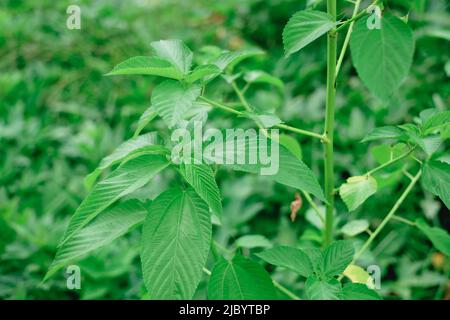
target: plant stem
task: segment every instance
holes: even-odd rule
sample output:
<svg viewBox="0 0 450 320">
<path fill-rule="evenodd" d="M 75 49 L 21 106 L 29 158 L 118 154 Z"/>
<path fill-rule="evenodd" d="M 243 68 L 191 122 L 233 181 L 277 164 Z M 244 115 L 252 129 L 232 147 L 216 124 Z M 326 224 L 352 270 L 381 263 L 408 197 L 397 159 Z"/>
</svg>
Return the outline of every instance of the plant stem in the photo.
<svg viewBox="0 0 450 320">
<path fill-rule="evenodd" d="M 313 137 L 321 140 L 324 142 L 329 141 L 326 139 L 328 138 L 323 135 L 309 131 L 300 129 L 295 127 L 290 126 L 283 124 L 279 124 L 275 126 L 275 127 L 289 131 L 303 135 Z"/>
<path fill-rule="evenodd" d="M 410 155 L 415 149 L 417 147 L 413 147 L 405 153 L 395 158 L 394 158 L 387 162 L 371 170 L 366 173 L 367 175 L 371 175 L 403 159 Z"/>
<path fill-rule="evenodd" d="M 231 85 L 233 89 L 236 93 L 239 99 L 245 108 L 248 112 L 252 112 L 253 110 L 254 109 L 250 106 L 243 93 L 238 87 L 235 82 L 236 81 L 232 81 L 231 84 Z"/>
<path fill-rule="evenodd" d="M 326 211 L 324 237 L 324 246 L 326 246 L 332 242 L 333 234 L 333 228 L 334 224 L 333 220 L 334 210 L 334 167 L 333 150 L 335 108 L 335 96 L 336 92 L 335 81 L 337 50 L 337 35 L 334 28 L 328 33 L 327 40 L 327 87 L 326 104 L 325 127 L 325 131 L 324 136 L 326 136 L 327 140 L 325 144 L 325 150 L 324 154 L 325 158 L 324 170 L 325 182 L 325 194 L 327 202 L 326 207 Z M 336 0 L 327 0 L 327 11 L 336 21 Z"/>
<path fill-rule="evenodd" d="M 416 226 L 415 222 L 409 220 L 405 218 L 395 215 L 393 215 L 392 218 L 392 220 L 396 220 L 403 223 L 407 224 L 411 226 Z"/>
<path fill-rule="evenodd" d="M 321 140 L 326 143 L 327 139 L 328 138 L 320 134 L 298 128 L 283 124 L 278 124 L 278 125 L 273 126 L 280 129 L 282 129 L 293 132 L 299 134 L 316 138 Z M 215 107 L 234 114 L 238 116 L 244 116 L 244 113 L 229 107 L 223 104 L 209 99 L 203 96 L 200 96 L 199 99 L 204 101 Z"/>
<path fill-rule="evenodd" d="M 336 78 L 339 73 L 346 51 L 348 47 L 351 36 L 355 22 L 362 17 L 367 14 L 367 9 L 362 11 L 358 13 L 359 8 L 361 4 L 362 0 L 356 0 L 354 10 L 351 19 L 347 20 L 336 29 L 336 33 L 337 33 L 342 29 L 346 27 L 349 23 L 349 25 L 343 45 L 342 49 L 341 49 L 338 61 L 336 68 Z M 375 0 L 369 7 L 375 5 L 379 2 L 379 0 Z"/>
<path fill-rule="evenodd" d="M 339 75 L 340 68 L 342 64 L 344 56 L 348 46 L 355 21 L 352 21 L 347 31 L 343 46 L 341 50 L 336 68 L 336 71 L 335 76 L 337 77 L 338 73 Z M 355 4 L 354 10 L 353 13 L 352 18 L 353 20 L 356 16 L 358 11 L 362 0 L 357 0 Z"/>
<path fill-rule="evenodd" d="M 279 289 L 282 292 L 288 296 L 292 299 L 295 300 L 301 300 L 300 297 L 299 297 L 286 288 L 276 281 L 274 280 L 272 280 L 273 283 L 275 287 Z"/>
<path fill-rule="evenodd" d="M 323 216 L 315 202 L 312 199 L 309 193 L 302 191 L 303 194 L 306 199 L 321 221 L 325 224 L 325 221 Z"/>
<path fill-rule="evenodd" d="M 367 240 L 361 248 L 355 255 L 353 259 L 353 263 L 361 257 L 361 256 L 367 249 L 376 237 L 390 220 L 393 218 L 395 213 L 408 195 L 421 176 L 422 172 L 420 169 L 419 171 L 414 177 L 405 190 L 396 202 L 392 208 L 380 224 L 372 234 Z"/>
</svg>

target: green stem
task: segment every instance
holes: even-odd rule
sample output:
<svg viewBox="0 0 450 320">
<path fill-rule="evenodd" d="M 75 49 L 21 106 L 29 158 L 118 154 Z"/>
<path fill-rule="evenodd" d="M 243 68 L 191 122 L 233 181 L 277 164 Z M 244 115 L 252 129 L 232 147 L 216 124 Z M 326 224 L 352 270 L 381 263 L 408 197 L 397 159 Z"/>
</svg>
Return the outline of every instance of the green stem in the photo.
<svg viewBox="0 0 450 320">
<path fill-rule="evenodd" d="M 303 194 L 306 199 L 312 208 L 313 210 L 322 222 L 323 223 L 325 224 L 325 221 L 323 216 L 315 202 L 312 199 L 309 193 L 302 191 Z"/>
<path fill-rule="evenodd" d="M 415 222 L 409 220 L 405 218 L 395 215 L 393 215 L 392 218 L 392 220 L 395 220 L 406 224 L 412 226 L 416 226 Z"/>
<path fill-rule="evenodd" d="M 323 135 L 315 133 L 310 131 L 304 130 L 294 127 L 283 124 L 279 124 L 275 126 L 275 127 L 303 135 L 313 137 L 321 140 L 324 142 L 329 141 L 326 139 L 328 138 Z"/>
<path fill-rule="evenodd" d="M 310 131 L 304 130 L 298 128 L 283 124 L 279 124 L 274 126 L 277 128 L 282 129 L 293 132 L 299 134 L 316 138 L 321 140 L 324 142 L 328 141 L 326 137 L 320 134 L 315 133 Z M 203 96 L 200 96 L 199 99 L 204 101 L 215 107 L 234 114 L 238 116 L 242 116 L 246 115 L 244 113 L 229 107 L 223 104 L 209 99 Z"/>
<path fill-rule="evenodd" d="M 347 31 L 343 46 L 341 50 L 336 68 L 336 72 L 335 74 L 336 78 L 339 73 L 341 65 L 342 65 L 343 59 L 349 43 L 353 29 L 353 28 L 355 21 L 352 21 Z M 358 11 L 362 0 L 357 0 L 355 4 L 354 10 L 353 12 L 352 19 L 356 17 Z"/>
<path fill-rule="evenodd" d="M 405 153 L 395 158 L 394 158 L 387 162 L 371 170 L 366 173 L 367 175 L 371 175 L 403 159 L 410 155 L 415 149 L 417 147 L 413 147 Z"/>
<path fill-rule="evenodd" d="M 400 206 L 406 198 L 421 176 L 422 172 L 420 169 L 419 172 L 415 175 L 413 180 L 409 184 L 405 190 L 396 202 L 392 208 L 380 224 L 372 234 L 367 240 L 361 248 L 355 255 L 353 259 L 353 263 L 358 260 L 361 256 L 367 249 L 389 221 L 393 218 L 396 212 Z"/>
<path fill-rule="evenodd" d="M 327 87 L 326 104 L 325 127 L 325 131 L 324 136 L 326 136 L 327 140 L 325 144 L 325 150 L 324 154 L 325 158 L 324 170 L 325 182 L 325 194 L 327 202 L 326 207 L 326 211 L 324 237 L 324 246 L 326 246 L 332 242 L 333 234 L 333 228 L 334 224 L 333 220 L 334 212 L 334 167 L 333 150 L 335 108 L 335 96 L 336 92 L 335 81 L 336 68 L 337 50 L 337 35 L 334 28 L 328 33 L 327 40 Z M 327 0 L 327 11 L 336 21 L 336 0 Z"/>
<path fill-rule="evenodd" d="M 248 112 L 252 112 L 253 110 L 251 106 L 250 106 L 243 93 L 238 87 L 235 82 L 236 81 L 232 81 L 231 84 L 231 85 L 233 89 L 236 93 L 239 99 L 245 108 Z"/>
</svg>

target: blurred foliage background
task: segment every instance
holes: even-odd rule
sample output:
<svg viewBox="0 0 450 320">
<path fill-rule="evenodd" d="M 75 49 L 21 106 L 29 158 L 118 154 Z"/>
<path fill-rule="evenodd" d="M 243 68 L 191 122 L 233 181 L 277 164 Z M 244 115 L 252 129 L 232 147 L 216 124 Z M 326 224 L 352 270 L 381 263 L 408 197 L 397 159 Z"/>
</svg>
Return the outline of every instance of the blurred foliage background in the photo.
<svg viewBox="0 0 450 320">
<path fill-rule="evenodd" d="M 233 0 L 221 1 L 199 0 L 78 0 L 0 0 L 0 299 L 140 299 L 144 294 L 139 258 L 139 230 L 79 262 L 82 272 L 82 290 L 67 290 L 64 271 L 44 284 L 40 284 L 51 261 L 69 218 L 86 194 L 82 178 L 98 165 L 99 160 L 132 135 L 140 115 L 149 105 L 151 91 L 158 80 L 151 77 L 103 77 L 113 66 L 131 56 L 149 54 L 149 43 L 154 40 L 174 38 L 183 39 L 196 54 L 197 61 L 218 48 L 233 50 L 250 47 L 262 48 L 267 55 L 242 63 L 242 70 L 262 69 L 280 78 L 286 83 L 283 91 L 259 84 L 246 92 L 250 101 L 260 109 L 274 111 L 286 122 L 316 132 L 322 132 L 325 95 L 325 38 L 287 59 L 283 57 L 281 35 L 284 25 L 293 13 L 308 6 L 324 9 L 324 0 Z M 448 0 L 387 1 L 396 15 L 407 16 L 415 31 L 416 49 L 413 66 L 409 77 L 389 102 L 381 102 L 371 96 L 356 75 L 348 55 L 338 81 L 336 151 L 336 166 L 340 184 L 348 176 L 362 174 L 375 165 L 379 144 L 363 144 L 359 142 L 373 126 L 414 122 L 420 111 L 430 108 L 446 109 L 450 101 L 450 44 L 450 18 Z M 243 235 L 261 235 L 271 241 L 264 245 L 310 243 L 317 245 L 321 238 L 320 221 L 316 221 L 305 201 L 294 223 L 289 219 L 290 203 L 295 200 L 295 191 L 256 176 L 219 171 L 218 178 L 224 201 L 224 224 L 215 231 L 216 240 L 224 246 L 232 246 Z M 364 264 L 379 264 L 382 274 L 381 294 L 394 299 L 441 299 L 450 297 L 449 260 L 431 247 L 425 237 L 406 225 L 393 221 L 363 258 Z M 405 183 L 405 178 L 401 173 L 392 174 L 380 192 L 355 212 L 349 213 L 338 199 L 338 227 L 353 219 L 367 219 L 375 226 L 389 210 Z M 418 187 L 401 207 L 399 214 L 412 219 L 422 216 L 448 230 L 450 226 L 449 212 L 440 201 Z M 322 180 L 322 145 L 303 137 L 300 142 L 304 160 Z M 303 284 L 290 272 L 271 269 L 273 278 L 301 294 Z M 141 199 L 152 199 L 171 182 L 170 177 L 163 176 L 139 192 Z M 71 3 L 81 6 L 81 30 L 68 30 L 66 9 Z M 210 114 L 210 122 L 218 128 L 238 126 L 243 122 L 215 111 Z M 232 102 L 236 99 L 224 82 L 216 81 L 214 90 L 221 99 Z M 353 5 L 348 1 L 339 1 L 339 7 L 349 15 Z M 157 119 L 146 130 L 165 129 Z M 196 298 L 205 298 L 205 285 L 201 284 Z M 368 235 L 361 234 L 355 242 L 360 245 Z"/>
</svg>

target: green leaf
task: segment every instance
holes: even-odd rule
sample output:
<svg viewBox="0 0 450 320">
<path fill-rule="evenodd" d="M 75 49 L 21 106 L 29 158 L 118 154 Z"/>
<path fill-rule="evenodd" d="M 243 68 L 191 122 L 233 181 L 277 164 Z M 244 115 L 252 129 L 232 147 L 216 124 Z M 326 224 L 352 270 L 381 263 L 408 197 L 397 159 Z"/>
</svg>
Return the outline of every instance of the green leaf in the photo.
<svg viewBox="0 0 450 320">
<path fill-rule="evenodd" d="M 256 83 L 261 83 L 273 85 L 281 90 L 284 90 L 284 84 L 282 80 L 263 71 L 259 70 L 255 70 L 253 71 L 245 72 L 244 79 L 246 82 L 251 84 Z"/>
<path fill-rule="evenodd" d="M 136 157 L 124 163 L 104 179 L 98 183 L 83 201 L 75 212 L 70 221 L 60 246 L 64 245 L 70 238 L 76 232 L 82 228 L 96 217 L 97 215 L 119 199 L 131 193 L 145 185 L 152 178 L 169 164 L 165 156 L 148 154 Z"/>
<path fill-rule="evenodd" d="M 137 56 L 128 59 L 119 64 L 113 68 L 113 70 L 106 74 L 106 76 L 117 75 L 150 75 L 159 76 L 179 80 L 184 76 L 181 72 L 175 68 L 167 61 L 157 57 Z"/>
<path fill-rule="evenodd" d="M 202 65 L 195 68 L 186 78 L 186 82 L 191 83 L 205 78 L 208 77 L 208 78 L 217 76 L 217 75 L 221 74 L 222 70 L 217 67 L 216 65 L 210 64 L 206 64 L 208 65 Z"/>
<path fill-rule="evenodd" d="M 347 206 L 349 211 L 353 211 L 357 208 L 363 203 L 372 195 L 376 193 L 377 189 L 377 183 L 375 179 L 371 176 L 356 176 L 348 178 L 346 183 L 342 184 L 339 189 L 339 193 L 342 199 Z"/>
<path fill-rule="evenodd" d="M 153 201 L 149 209 L 149 213 L 145 220 L 142 233 L 141 252 L 142 271 L 145 285 L 148 290 L 151 299 L 191 299 L 201 279 L 202 271 L 208 256 L 211 238 L 212 226 L 209 211 L 205 202 L 191 189 L 185 190 L 175 188 L 164 192 Z"/>
<path fill-rule="evenodd" d="M 183 75 L 187 75 L 191 68 L 192 63 L 193 55 L 192 51 L 180 40 L 161 40 L 150 43 L 151 48 L 152 47 L 154 54 L 160 58 L 165 59 Z"/>
<path fill-rule="evenodd" d="M 294 14 L 285 26 L 283 33 L 283 41 L 286 57 L 300 50 L 335 27 L 335 22 L 332 16 L 324 12 L 310 10 L 312 11 L 300 11 Z"/>
<path fill-rule="evenodd" d="M 397 140 L 404 139 L 406 135 L 404 131 L 397 127 L 393 126 L 386 126 L 382 127 L 376 128 L 366 135 L 362 142 L 366 142 L 383 139 L 388 139 Z"/>
<path fill-rule="evenodd" d="M 450 111 L 436 111 L 434 114 L 429 117 L 423 122 L 422 129 L 425 135 L 431 134 L 437 130 L 442 129 L 447 125 L 450 123 Z"/>
<path fill-rule="evenodd" d="M 168 80 L 163 82 L 154 88 L 151 99 L 151 102 L 156 111 L 163 119 L 169 128 L 176 127 L 183 118 L 185 113 L 192 107 L 194 102 L 200 94 L 201 88 L 196 85 L 188 85 L 184 86 L 179 82 L 171 80 Z"/>
<path fill-rule="evenodd" d="M 228 69 L 231 74 L 234 67 L 241 62 L 246 59 L 265 54 L 264 52 L 258 49 L 243 49 L 245 50 L 236 51 L 230 52 L 232 51 L 226 51 L 219 55 L 219 57 L 215 58 L 211 63 L 215 65 L 222 71 L 224 71 Z"/>
<path fill-rule="evenodd" d="M 234 170 L 262 174 L 279 183 L 308 192 L 324 202 L 326 201 L 321 188 L 313 172 L 300 160 L 284 147 L 280 145 L 274 140 L 268 139 L 262 134 L 257 135 L 256 134 L 245 137 L 238 134 L 227 136 L 225 144 L 233 147 L 234 152 L 228 152 L 227 159 L 223 159 L 223 154 L 215 155 L 211 158 L 206 157 L 208 161 L 215 163 L 220 163 L 231 166 Z M 236 164 L 236 161 L 231 161 L 235 164 L 228 164 L 227 161 L 233 154 L 235 159 L 245 160 L 243 164 Z M 262 163 L 261 156 L 268 155 L 268 165 Z M 278 156 L 275 152 L 278 147 Z M 254 164 L 249 161 L 253 158 Z"/>
<path fill-rule="evenodd" d="M 369 222 L 366 220 L 353 220 L 344 225 L 341 229 L 341 232 L 345 235 L 351 237 L 353 237 L 367 230 L 369 226 Z"/>
<path fill-rule="evenodd" d="M 381 20 L 381 29 L 368 29 L 366 19 L 361 19 L 355 24 L 352 36 L 350 41 L 353 63 L 360 77 L 365 84 L 374 95 L 382 99 L 388 98 L 400 85 L 406 77 L 411 66 L 414 52 L 414 40 L 412 31 L 409 26 L 400 19 L 390 14 L 385 14 Z"/>
<path fill-rule="evenodd" d="M 374 288 L 374 284 L 373 279 L 368 273 L 367 271 L 357 265 L 351 264 L 344 270 L 343 275 L 350 279 L 353 283 L 358 283 L 363 284 L 369 287 L 370 288 Z"/>
<path fill-rule="evenodd" d="M 426 222 L 422 219 L 416 220 L 416 225 L 429 239 L 432 243 L 434 247 L 446 255 L 450 257 L 450 235 L 443 229 L 436 227 L 432 227 L 428 226 Z"/>
<path fill-rule="evenodd" d="M 245 258 L 241 255 L 237 255 L 231 260 L 227 260 L 221 257 L 217 262 L 213 268 L 208 287 L 208 298 L 214 300 L 268 300 L 276 298 L 276 292 L 269 274 L 257 263 Z"/>
<path fill-rule="evenodd" d="M 283 146 L 294 155 L 297 159 L 301 160 L 302 158 L 302 151 L 301 146 L 297 140 L 291 136 L 286 134 L 280 134 L 278 139 L 279 143 Z"/>
<path fill-rule="evenodd" d="M 141 116 L 138 121 L 138 124 L 133 136 L 133 137 L 137 137 L 146 126 L 158 115 L 155 109 L 154 108 L 150 106 L 145 111 Z"/>
<path fill-rule="evenodd" d="M 349 283 L 345 285 L 344 286 L 342 290 L 342 299 L 345 300 L 381 300 L 381 298 L 377 292 L 373 290 L 368 288 L 367 285 L 363 284 L 355 283 Z"/>
<path fill-rule="evenodd" d="M 155 132 L 151 132 L 140 136 L 135 137 L 124 142 L 120 145 L 109 155 L 103 158 L 100 163 L 98 167 L 86 177 L 84 181 L 86 186 L 89 191 L 96 181 L 99 175 L 106 169 L 111 166 L 121 162 L 123 160 L 128 156 L 141 152 L 147 151 L 149 153 L 153 152 L 156 153 L 163 153 L 165 149 L 163 146 L 156 145 L 157 141 L 157 136 Z"/>
<path fill-rule="evenodd" d="M 236 246 L 250 249 L 257 248 L 268 248 L 272 247 L 272 243 L 265 237 L 261 235 L 246 235 L 239 238 L 235 241 Z"/>
<path fill-rule="evenodd" d="M 74 233 L 72 237 L 62 246 L 57 251 L 55 258 L 44 279 L 44 282 L 60 268 L 82 257 L 96 249 L 105 246 L 126 233 L 132 228 L 143 221 L 147 213 L 147 209 L 137 200 L 133 199 L 124 202 L 114 207 L 103 212 L 87 225 L 78 231 Z"/>
<path fill-rule="evenodd" d="M 427 161 L 423 167 L 423 172 L 422 183 L 424 188 L 428 191 L 438 196 L 445 204 L 447 208 L 450 208 L 450 164 L 444 162 L 436 161 Z"/>
<path fill-rule="evenodd" d="M 274 265 L 281 267 L 287 268 L 299 274 L 304 277 L 307 277 L 313 273 L 314 269 L 311 261 L 307 254 L 301 250 L 296 248 L 285 246 L 280 246 L 265 250 L 257 254 L 256 255 L 267 262 Z"/>
<path fill-rule="evenodd" d="M 328 246 L 322 254 L 320 266 L 321 273 L 327 277 L 333 277 L 341 274 L 347 267 L 351 262 L 353 258 L 354 252 L 354 248 L 352 242 L 348 240 L 341 240 L 333 242 L 330 246 Z"/>
<path fill-rule="evenodd" d="M 314 276 L 310 276 L 305 283 L 305 287 L 307 298 L 310 300 L 339 300 L 341 293 L 341 286 L 339 282 L 335 279 L 322 280 Z"/>
<path fill-rule="evenodd" d="M 180 166 L 180 173 L 184 178 L 193 188 L 198 195 L 208 204 L 212 211 L 217 217 L 220 222 L 222 215 L 222 204 L 220 191 L 218 187 L 211 167 L 205 164 L 194 164 L 194 159 L 192 159 L 192 163 L 188 164 L 182 163 Z"/>
</svg>

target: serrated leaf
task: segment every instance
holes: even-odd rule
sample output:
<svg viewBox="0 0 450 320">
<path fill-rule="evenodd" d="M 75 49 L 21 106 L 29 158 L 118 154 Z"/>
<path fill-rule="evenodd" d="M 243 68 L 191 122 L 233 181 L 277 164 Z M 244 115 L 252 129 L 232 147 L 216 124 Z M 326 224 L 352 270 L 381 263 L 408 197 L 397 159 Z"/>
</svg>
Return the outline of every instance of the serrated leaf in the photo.
<svg viewBox="0 0 450 320">
<path fill-rule="evenodd" d="M 443 229 L 436 227 L 431 227 L 422 219 L 416 220 L 416 225 L 429 239 L 432 243 L 434 247 L 446 255 L 450 257 L 450 235 Z"/>
<path fill-rule="evenodd" d="M 304 277 L 307 277 L 313 273 L 314 269 L 311 261 L 309 257 L 306 253 L 299 249 L 291 247 L 285 246 L 280 246 L 265 250 L 255 255 L 266 261 L 271 264 L 281 267 L 287 268 L 299 274 Z"/>
<path fill-rule="evenodd" d="M 350 42 L 353 63 L 359 75 L 364 83 L 374 95 L 382 99 L 388 98 L 401 84 L 406 77 L 411 66 L 414 52 L 414 40 L 412 31 L 409 26 L 400 19 L 390 14 L 385 14 L 381 19 L 381 29 L 368 29 L 366 19 L 361 19 L 355 24 Z"/>
<path fill-rule="evenodd" d="M 336 279 L 332 279 L 324 280 L 320 279 L 315 276 L 310 276 L 305 283 L 305 287 L 307 298 L 310 300 L 339 300 L 341 293 L 341 287 L 340 283 Z"/>
<path fill-rule="evenodd" d="M 125 234 L 132 228 L 143 221 L 147 213 L 147 209 L 137 200 L 133 199 L 124 202 L 114 207 L 103 212 L 92 221 L 73 235 L 63 246 L 59 248 L 53 261 L 43 281 L 45 281 L 60 268 L 80 258 L 93 251 L 110 243 Z"/>
<path fill-rule="evenodd" d="M 134 133 L 133 137 L 137 137 L 146 126 L 158 115 L 155 109 L 151 106 L 149 106 L 139 118 L 137 127 Z"/>
<path fill-rule="evenodd" d="M 432 133 L 437 130 L 441 129 L 450 123 L 450 111 L 436 111 L 434 114 L 426 118 L 427 119 L 423 122 L 422 129 L 423 130 L 425 135 L 431 134 Z"/>
<path fill-rule="evenodd" d="M 154 54 L 160 58 L 167 60 L 170 64 L 176 68 L 181 74 L 186 75 L 188 74 L 191 68 L 192 63 L 193 55 L 192 51 L 180 40 L 161 40 L 150 43 L 151 48 L 152 47 Z"/>
<path fill-rule="evenodd" d="M 180 173 L 184 178 L 193 188 L 198 195 L 208 204 L 212 211 L 217 217 L 220 222 L 222 215 L 222 203 L 220 191 L 218 187 L 211 167 L 205 164 L 196 164 L 192 163 L 188 164 L 182 163 L 180 166 Z M 191 160 L 194 162 L 194 159 Z"/>
<path fill-rule="evenodd" d="M 141 259 L 144 282 L 151 299 L 191 299 L 201 279 L 202 271 L 208 256 L 211 238 L 211 220 L 207 204 L 191 189 L 185 190 L 175 188 L 164 192 L 153 201 L 151 205 L 143 226 L 141 246 Z"/>
<path fill-rule="evenodd" d="M 252 249 L 255 248 L 268 248 L 272 247 L 272 243 L 265 237 L 261 235 L 246 235 L 239 238 L 235 241 L 236 246 L 244 248 Z"/>
<path fill-rule="evenodd" d="M 246 49 L 238 51 L 232 51 L 234 52 L 228 51 L 224 52 L 218 56 L 218 57 L 211 61 L 211 63 L 217 66 L 220 70 L 224 71 L 228 69 L 231 72 L 235 66 L 244 60 L 253 57 L 264 54 L 264 52 L 258 49 Z"/>
<path fill-rule="evenodd" d="M 165 156 L 149 154 L 136 157 L 124 163 L 118 168 L 108 175 L 105 180 L 99 182 L 83 201 L 75 212 L 70 221 L 60 246 L 66 243 L 74 233 L 81 229 L 96 217 L 100 213 L 117 200 L 133 192 L 143 186 L 159 172 L 169 165 Z"/>
<path fill-rule="evenodd" d="M 284 134 L 280 134 L 278 139 L 279 143 L 283 146 L 295 156 L 300 160 L 302 159 L 302 149 L 300 144 L 296 139 L 289 135 Z"/>
<path fill-rule="evenodd" d="M 450 164 L 443 162 L 431 160 L 424 164 L 423 169 L 422 186 L 428 191 L 436 195 L 443 201 L 447 208 L 450 208 Z"/>
<path fill-rule="evenodd" d="M 327 277 L 333 277 L 341 274 L 347 267 L 351 262 L 353 258 L 354 252 L 354 248 L 352 242 L 347 240 L 340 240 L 334 242 L 326 248 L 322 255 L 320 266 L 321 273 Z"/>
<path fill-rule="evenodd" d="M 284 84 L 282 80 L 263 71 L 259 70 L 254 70 L 252 71 L 246 72 L 244 76 L 244 80 L 248 83 L 263 83 L 272 85 L 282 90 L 284 89 Z"/>
<path fill-rule="evenodd" d="M 377 183 L 375 179 L 371 176 L 357 176 L 348 178 L 346 183 L 342 184 L 339 189 L 339 193 L 342 199 L 347 206 L 349 211 L 352 211 L 356 209 L 363 203 L 372 195 L 376 193 L 377 189 Z"/>
<path fill-rule="evenodd" d="M 310 10 L 312 11 L 299 11 L 292 16 L 286 25 L 283 32 L 283 41 L 286 57 L 300 50 L 335 27 L 335 23 L 332 16 L 324 12 Z"/>
<path fill-rule="evenodd" d="M 222 71 L 218 66 L 212 64 L 209 64 L 205 65 L 201 65 L 197 67 L 186 77 L 185 81 L 189 83 L 192 83 L 203 79 L 209 77 L 207 78 L 215 77 L 223 72 Z"/>
<path fill-rule="evenodd" d="M 183 78 L 183 74 L 173 66 L 167 61 L 163 59 L 156 57 L 141 56 L 137 56 L 128 59 L 119 64 L 113 68 L 113 70 L 106 74 L 106 76 L 117 75 L 151 75 L 164 77 L 179 80 Z"/>
<path fill-rule="evenodd" d="M 366 220 L 353 220 L 344 225 L 341 229 L 341 232 L 345 235 L 351 237 L 353 237 L 367 230 L 369 226 L 369 222 Z"/>
<path fill-rule="evenodd" d="M 399 128 L 394 126 L 385 126 L 383 127 L 376 128 L 369 132 L 362 141 L 363 142 L 367 142 L 376 140 L 385 139 L 399 140 L 405 138 L 405 132 Z"/>
<path fill-rule="evenodd" d="M 226 137 L 225 146 L 227 146 L 227 152 L 204 157 L 210 162 L 228 165 L 235 170 L 260 174 L 262 174 L 279 183 L 308 192 L 324 202 L 326 201 L 321 188 L 313 172 L 300 160 L 284 147 L 280 145 L 274 140 L 268 139 L 262 134 L 245 136 L 239 136 L 237 133 Z M 264 157 L 268 156 L 268 164 L 262 162 L 260 157 Z M 238 158 L 242 163 L 236 163 Z M 275 150 L 278 149 L 278 157 Z"/>
<path fill-rule="evenodd" d="M 140 136 L 134 137 L 124 142 L 120 145 L 109 155 L 103 158 L 100 163 L 98 167 L 86 177 L 84 181 L 86 186 L 89 191 L 96 181 L 99 175 L 107 168 L 119 163 L 127 157 L 138 152 L 148 151 L 148 153 L 154 152 L 155 153 L 163 153 L 167 150 L 162 146 L 156 145 L 157 141 L 157 136 L 155 132 L 151 132 Z"/>
<path fill-rule="evenodd" d="M 237 255 L 231 260 L 227 260 L 221 257 L 216 263 L 212 271 L 208 286 L 208 298 L 214 300 L 264 300 L 276 298 L 276 292 L 269 274 L 257 263 L 245 258 L 241 255 Z"/>
<path fill-rule="evenodd" d="M 347 283 L 342 289 L 342 299 L 345 300 L 381 300 L 381 298 L 377 292 L 373 290 L 368 288 L 365 284 L 351 283 Z"/>
<path fill-rule="evenodd" d="M 183 118 L 185 113 L 192 107 L 194 102 L 200 94 L 201 88 L 196 85 L 184 85 L 176 81 L 168 80 L 163 82 L 154 88 L 151 99 L 151 102 L 157 113 L 161 116 L 168 127 L 172 128 L 179 124 Z"/>
</svg>

